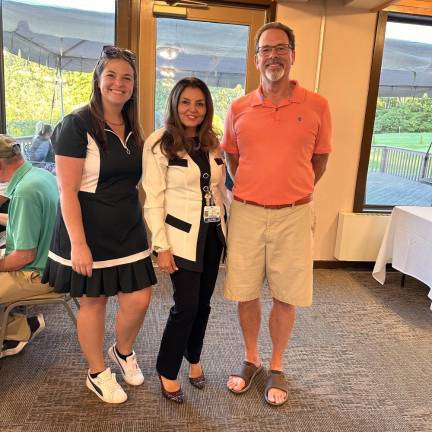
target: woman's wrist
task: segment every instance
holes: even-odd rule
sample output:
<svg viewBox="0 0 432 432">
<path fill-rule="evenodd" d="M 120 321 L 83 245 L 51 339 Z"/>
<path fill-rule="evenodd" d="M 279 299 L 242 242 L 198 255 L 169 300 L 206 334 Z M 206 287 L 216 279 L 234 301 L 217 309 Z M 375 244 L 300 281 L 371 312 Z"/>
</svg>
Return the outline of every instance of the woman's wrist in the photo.
<svg viewBox="0 0 432 432">
<path fill-rule="evenodd" d="M 71 247 L 76 247 L 87 246 L 87 244 L 85 240 L 81 240 L 73 241 L 71 239 Z"/>
</svg>

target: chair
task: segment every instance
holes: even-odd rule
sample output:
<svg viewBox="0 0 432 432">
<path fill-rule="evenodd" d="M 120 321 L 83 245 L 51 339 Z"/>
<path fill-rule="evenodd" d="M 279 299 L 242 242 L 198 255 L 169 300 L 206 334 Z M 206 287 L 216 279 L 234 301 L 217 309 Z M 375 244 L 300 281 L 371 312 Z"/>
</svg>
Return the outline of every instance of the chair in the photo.
<svg viewBox="0 0 432 432">
<path fill-rule="evenodd" d="M 30 297 L 18 300 L 13 302 L 0 305 L 0 349 L 3 345 L 9 315 L 14 308 L 18 306 L 27 306 L 41 304 L 59 304 L 63 305 L 72 321 L 76 327 L 76 318 L 68 302 L 72 300 L 79 310 L 79 303 L 76 299 L 69 296 L 69 294 L 64 294 L 51 292 L 44 294 Z"/>
</svg>

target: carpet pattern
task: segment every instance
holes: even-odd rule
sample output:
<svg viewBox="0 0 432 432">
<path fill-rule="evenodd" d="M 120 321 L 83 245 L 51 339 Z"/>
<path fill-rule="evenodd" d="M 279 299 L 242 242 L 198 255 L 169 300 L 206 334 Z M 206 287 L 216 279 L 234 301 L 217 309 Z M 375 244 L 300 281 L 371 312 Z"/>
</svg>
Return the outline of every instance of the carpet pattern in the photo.
<svg viewBox="0 0 432 432">
<path fill-rule="evenodd" d="M 179 375 L 187 398 L 184 405 L 179 406 L 162 398 L 154 368 L 159 342 L 171 303 L 171 288 L 167 276 L 159 274 L 159 285 L 155 287 L 152 303 L 137 341 L 136 350 L 146 380 L 142 387 L 124 386 L 130 399 L 120 407 L 104 404 L 85 387 L 86 365 L 81 355 L 72 323 L 61 308 L 56 306 L 34 307 L 32 312 L 44 311 L 47 328 L 19 354 L 0 360 L 0 431 L 5 432 L 55 432 L 204 431 L 327 431 L 432 432 L 432 315 L 427 286 L 407 276 L 405 287 L 400 287 L 400 273 L 389 273 L 384 287 L 375 282 L 368 271 L 315 270 L 315 298 L 313 307 L 298 309 L 296 325 L 284 361 L 290 391 L 289 400 L 284 406 L 276 408 L 268 406 L 263 399 L 265 383 L 264 374 L 260 375 L 248 393 L 233 396 L 225 387 L 227 376 L 237 368 L 243 358 L 235 304 L 225 301 L 222 296 L 223 269 L 221 269 L 208 328 L 202 361 L 207 379 L 207 387 L 201 391 L 192 387 L 187 380 L 187 367 L 184 363 Z M 272 302 L 264 287 L 263 310 L 264 318 L 260 338 L 260 345 L 263 362 L 267 367 L 271 353 L 270 338 L 266 323 Z M 115 300 L 110 300 L 107 322 L 106 350 L 113 341 L 113 325 L 116 306 Z M 108 364 L 115 369 L 107 357 Z"/>
</svg>

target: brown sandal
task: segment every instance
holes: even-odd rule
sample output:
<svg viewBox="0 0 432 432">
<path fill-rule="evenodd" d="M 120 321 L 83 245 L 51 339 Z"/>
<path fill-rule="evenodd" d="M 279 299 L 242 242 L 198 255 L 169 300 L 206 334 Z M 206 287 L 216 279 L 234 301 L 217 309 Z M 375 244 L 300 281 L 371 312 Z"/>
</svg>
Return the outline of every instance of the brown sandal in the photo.
<svg viewBox="0 0 432 432">
<path fill-rule="evenodd" d="M 268 375 L 267 381 L 264 393 L 264 396 L 267 403 L 274 406 L 279 406 L 284 404 L 288 399 L 288 385 L 284 374 L 282 371 L 274 370 L 269 370 Z M 272 389 L 278 389 L 286 393 L 286 397 L 282 402 L 278 403 L 273 402 L 268 399 L 268 392 Z"/>
<path fill-rule="evenodd" d="M 258 367 L 252 363 L 247 361 L 243 361 L 242 367 L 239 373 L 230 375 L 233 377 L 237 377 L 242 378 L 245 382 L 245 386 L 240 390 L 235 390 L 228 387 L 231 392 L 235 394 L 240 394 L 244 393 L 248 391 L 254 379 L 263 369 L 262 365 Z"/>
</svg>

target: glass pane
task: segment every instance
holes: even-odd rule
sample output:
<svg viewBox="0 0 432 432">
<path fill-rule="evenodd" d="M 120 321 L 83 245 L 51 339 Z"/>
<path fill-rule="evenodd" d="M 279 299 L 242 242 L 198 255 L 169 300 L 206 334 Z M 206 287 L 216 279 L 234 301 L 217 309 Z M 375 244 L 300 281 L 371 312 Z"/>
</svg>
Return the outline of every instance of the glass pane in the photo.
<svg viewBox="0 0 432 432">
<path fill-rule="evenodd" d="M 101 0 L 97 1 L 77 0 L 27 0 L 23 1 L 11 0 L 3 0 L 3 42 L 5 77 L 6 124 L 8 133 L 22 143 L 25 155 L 37 165 L 53 168 L 49 163 L 53 161 L 53 156 L 50 150 L 49 132 L 62 117 L 74 109 L 88 102 L 90 93 L 92 71 L 104 45 L 113 45 L 115 38 L 115 0 Z"/>
<path fill-rule="evenodd" d="M 186 76 L 195 76 L 206 82 L 212 94 L 215 109 L 214 122 L 215 129 L 221 134 L 223 130 L 223 122 L 230 102 L 235 98 L 244 94 L 246 75 L 246 66 L 249 26 L 174 19 L 170 18 L 157 18 L 157 44 L 155 111 L 155 129 L 163 126 L 167 97 L 175 82 Z"/>
<path fill-rule="evenodd" d="M 423 25 L 394 22 L 388 22 L 386 32 L 378 99 L 368 172 L 365 205 L 432 205 L 432 169 L 431 154 L 432 132 L 432 53 L 432 25 Z"/>
</svg>

